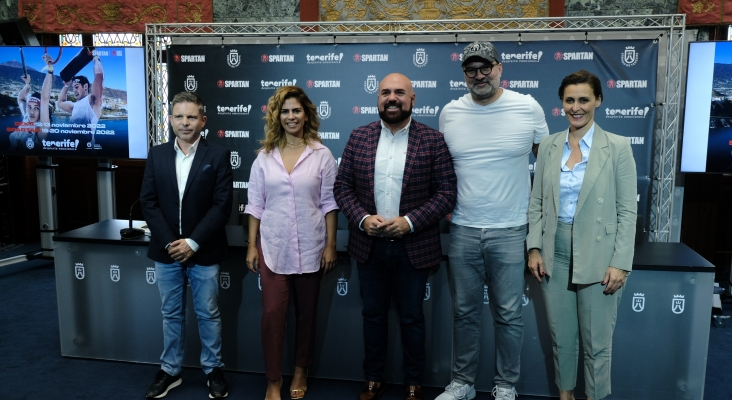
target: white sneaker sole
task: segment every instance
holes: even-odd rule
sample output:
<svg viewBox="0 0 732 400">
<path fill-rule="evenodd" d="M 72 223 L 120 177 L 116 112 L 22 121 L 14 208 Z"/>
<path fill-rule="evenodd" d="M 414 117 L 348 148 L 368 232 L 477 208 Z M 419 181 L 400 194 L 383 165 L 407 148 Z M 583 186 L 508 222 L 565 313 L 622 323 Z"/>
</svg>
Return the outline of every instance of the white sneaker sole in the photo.
<svg viewBox="0 0 732 400">
<path fill-rule="evenodd" d="M 179 378 L 179 379 L 169 385 L 164 392 L 157 396 L 152 397 L 154 398 L 162 398 L 166 396 L 170 390 L 178 386 L 182 383 L 182 378 Z"/>
</svg>

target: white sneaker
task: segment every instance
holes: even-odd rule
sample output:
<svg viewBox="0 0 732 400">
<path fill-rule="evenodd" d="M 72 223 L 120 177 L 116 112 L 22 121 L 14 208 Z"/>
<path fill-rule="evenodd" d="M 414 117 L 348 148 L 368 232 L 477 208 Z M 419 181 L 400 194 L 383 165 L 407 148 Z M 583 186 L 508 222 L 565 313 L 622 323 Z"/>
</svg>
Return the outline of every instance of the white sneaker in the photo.
<svg viewBox="0 0 732 400">
<path fill-rule="evenodd" d="M 438 396 L 435 400 L 471 400 L 476 397 L 476 393 L 473 385 L 469 384 L 460 384 L 453 380 L 445 389 L 445 392 Z"/>
<path fill-rule="evenodd" d="M 492 394 L 496 400 L 514 400 L 519 397 L 517 393 L 513 387 L 509 389 L 507 388 L 502 388 L 495 386 L 492 391 Z"/>
</svg>

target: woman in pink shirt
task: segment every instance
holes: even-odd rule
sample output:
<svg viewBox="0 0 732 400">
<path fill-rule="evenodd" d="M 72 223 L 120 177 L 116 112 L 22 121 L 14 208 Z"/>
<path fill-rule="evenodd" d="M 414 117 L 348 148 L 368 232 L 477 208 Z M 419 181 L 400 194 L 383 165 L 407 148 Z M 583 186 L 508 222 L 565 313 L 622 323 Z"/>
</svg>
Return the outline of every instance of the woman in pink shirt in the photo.
<svg viewBox="0 0 732 400">
<path fill-rule="evenodd" d="M 286 86 L 278 89 L 269 100 L 266 117 L 265 136 L 251 169 L 245 213 L 249 214 L 249 241 L 246 262 L 250 271 L 260 274 L 263 300 L 262 338 L 268 386 L 265 400 L 280 400 L 285 323 L 289 298 L 292 293 L 295 302 L 296 322 L 295 369 L 290 387 L 290 399 L 302 399 L 307 391 L 307 368 L 313 363 L 317 305 L 321 276 L 337 264 L 336 248 L 337 206 L 333 196 L 333 186 L 337 172 L 337 164 L 332 154 L 322 143 L 318 135 L 319 120 L 316 108 L 301 88 L 294 86 Z"/>
</svg>

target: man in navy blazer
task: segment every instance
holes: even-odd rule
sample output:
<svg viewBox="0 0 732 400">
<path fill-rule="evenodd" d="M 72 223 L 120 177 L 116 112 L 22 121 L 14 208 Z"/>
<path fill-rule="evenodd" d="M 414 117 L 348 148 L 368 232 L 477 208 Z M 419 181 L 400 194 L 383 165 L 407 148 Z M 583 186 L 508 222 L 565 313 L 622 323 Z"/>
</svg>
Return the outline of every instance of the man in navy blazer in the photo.
<svg viewBox="0 0 732 400">
<path fill-rule="evenodd" d="M 233 181 L 229 150 L 200 138 L 206 119 L 203 100 L 194 93 L 182 92 L 173 98 L 169 120 L 176 139 L 151 148 L 146 165 L 140 198 L 143 213 L 151 234 L 148 257 L 155 261 L 157 281 L 162 301 L 164 348 L 161 358 L 161 368 L 147 392 L 147 398 L 161 398 L 182 382 L 180 375 L 184 349 L 187 282 L 191 285 L 194 307 L 197 317 L 202 348 L 201 353 L 202 368 L 208 376 L 209 398 L 222 398 L 228 395 L 221 359 L 221 320 L 218 308 L 218 281 L 219 263 L 227 257 L 228 245 L 225 229 L 232 207 Z"/>
<path fill-rule="evenodd" d="M 378 399 L 383 392 L 388 330 L 388 312 L 393 297 L 398 310 L 404 354 L 403 368 L 407 400 L 421 400 L 421 385 L 425 363 L 424 345 L 425 337 L 425 324 L 422 305 L 429 269 L 439 265 L 442 258 L 439 229 L 439 221 L 452 211 L 456 200 L 456 179 L 451 158 L 441 133 L 412 119 L 411 114 L 416 96 L 409 79 L 402 74 L 390 74 L 381 81 L 378 94 L 378 107 L 381 120 L 358 128 L 352 132 L 344 150 L 334 188 L 336 201 L 349 222 L 348 252 L 357 262 L 363 308 L 363 330 L 365 346 L 364 366 L 366 383 L 359 400 Z"/>
</svg>

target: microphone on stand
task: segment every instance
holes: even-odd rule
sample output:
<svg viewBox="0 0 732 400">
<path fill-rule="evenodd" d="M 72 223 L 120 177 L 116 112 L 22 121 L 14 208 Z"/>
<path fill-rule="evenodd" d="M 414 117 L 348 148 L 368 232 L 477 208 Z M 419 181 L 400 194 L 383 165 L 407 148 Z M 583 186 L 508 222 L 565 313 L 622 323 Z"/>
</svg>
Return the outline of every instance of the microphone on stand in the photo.
<svg viewBox="0 0 732 400">
<path fill-rule="evenodd" d="M 138 228 L 133 228 L 132 210 L 135 204 L 139 202 L 139 198 L 132 203 L 130 208 L 129 219 L 129 228 L 124 228 L 120 230 L 121 238 L 124 239 L 134 239 L 142 237 L 145 235 L 145 230 Z"/>
</svg>

